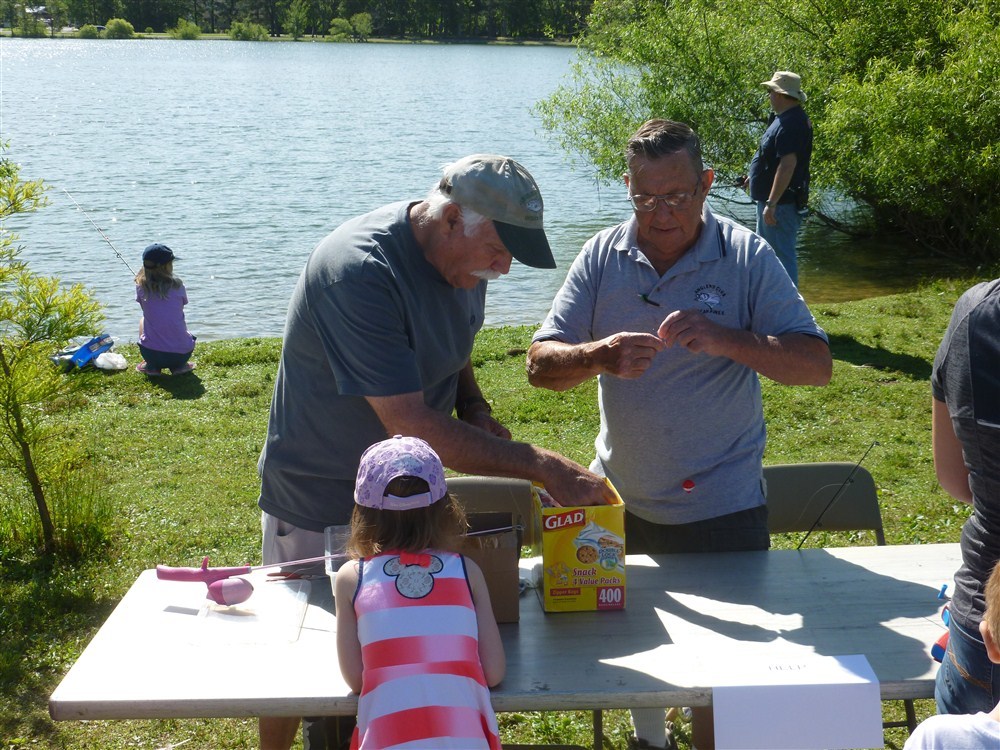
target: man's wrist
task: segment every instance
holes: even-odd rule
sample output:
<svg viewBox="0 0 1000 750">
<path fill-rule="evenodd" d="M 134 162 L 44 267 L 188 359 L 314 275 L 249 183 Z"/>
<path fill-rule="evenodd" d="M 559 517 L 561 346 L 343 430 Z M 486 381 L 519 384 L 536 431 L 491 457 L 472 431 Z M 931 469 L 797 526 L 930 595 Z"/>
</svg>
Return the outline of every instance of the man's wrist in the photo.
<svg viewBox="0 0 1000 750">
<path fill-rule="evenodd" d="M 473 396 L 456 400 L 455 407 L 456 414 L 459 419 L 463 419 L 468 412 L 472 411 L 484 411 L 489 414 L 492 412 L 492 408 L 488 401 L 482 396 Z"/>
<path fill-rule="evenodd" d="M 776 207 L 777 203 L 777 201 L 776 201 L 769 200 L 765 201 L 765 206 L 771 208 L 772 208 Z"/>
</svg>

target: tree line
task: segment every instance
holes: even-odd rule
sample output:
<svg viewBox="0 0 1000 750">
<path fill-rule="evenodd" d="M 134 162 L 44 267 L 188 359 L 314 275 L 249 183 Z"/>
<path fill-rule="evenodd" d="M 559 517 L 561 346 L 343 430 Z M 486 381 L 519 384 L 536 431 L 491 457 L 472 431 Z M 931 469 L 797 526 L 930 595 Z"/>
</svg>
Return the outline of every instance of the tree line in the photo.
<svg viewBox="0 0 1000 750">
<path fill-rule="evenodd" d="M 306 35 L 325 36 L 335 18 L 348 19 L 359 14 L 369 14 L 372 22 L 372 35 L 378 37 L 449 39 L 501 38 L 540 39 L 572 38 L 581 32 L 593 0 L 48 0 L 44 5 L 55 29 L 67 24 L 75 26 L 103 25 L 112 17 L 127 20 L 138 31 L 164 32 L 183 19 L 210 33 L 227 32 L 234 22 L 261 24 L 274 36 L 283 33 L 291 13 L 305 20 Z M 0 14 L 9 28 L 17 27 L 31 3 L 0 0 Z"/>
</svg>

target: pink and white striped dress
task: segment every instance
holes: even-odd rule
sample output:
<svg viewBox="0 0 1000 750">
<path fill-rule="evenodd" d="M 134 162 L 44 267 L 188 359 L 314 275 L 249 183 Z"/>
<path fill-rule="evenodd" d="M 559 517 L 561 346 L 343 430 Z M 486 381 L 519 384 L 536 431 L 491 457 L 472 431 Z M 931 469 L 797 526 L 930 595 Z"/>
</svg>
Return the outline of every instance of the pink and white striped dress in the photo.
<svg viewBox="0 0 1000 750">
<path fill-rule="evenodd" d="M 451 552 L 432 551 L 419 554 L 390 552 L 362 561 L 354 602 L 363 663 L 363 681 L 358 708 L 358 722 L 351 744 L 352 750 L 384 750 L 392 748 L 411 750 L 500 750 L 499 732 L 478 653 L 478 626 L 463 557 Z"/>
</svg>

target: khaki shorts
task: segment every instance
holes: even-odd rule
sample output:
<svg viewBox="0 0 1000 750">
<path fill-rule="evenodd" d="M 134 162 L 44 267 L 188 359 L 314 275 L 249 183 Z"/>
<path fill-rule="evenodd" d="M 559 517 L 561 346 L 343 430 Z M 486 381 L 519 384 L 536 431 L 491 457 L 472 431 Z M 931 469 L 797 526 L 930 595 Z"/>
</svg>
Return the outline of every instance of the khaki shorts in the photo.
<svg viewBox="0 0 1000 750">
<path fill-rule="evenodd" d="M 266 565 L 321 556 L 325 554 L 325 545 L 324 534 L 302 529 L 262 511 L 261 523 L 262 535 L 262 564 Z M 322 563 L 318 564 L 322 569 Z"/>
</svg>

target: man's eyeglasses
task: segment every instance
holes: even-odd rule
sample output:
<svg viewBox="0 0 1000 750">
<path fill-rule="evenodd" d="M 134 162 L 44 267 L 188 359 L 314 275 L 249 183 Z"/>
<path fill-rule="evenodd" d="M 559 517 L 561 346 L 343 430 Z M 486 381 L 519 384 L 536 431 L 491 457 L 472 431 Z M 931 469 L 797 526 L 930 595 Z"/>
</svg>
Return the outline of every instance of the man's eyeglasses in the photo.
<svg viewBox="0 0 1000 750">
<path fill-rule="evenodd" d="M 659 201 L 671 209 L 685 208 L 689 206 L 698 193 L 698 188 L 701 182 L 700 176 L 692 191 L 672 193 L 660 195 L 644 194 L 630 194 L 627 198 L 631 203 L 636 211 L 643 212 L 651 212 L 655 210 Z"/>
</svg>

